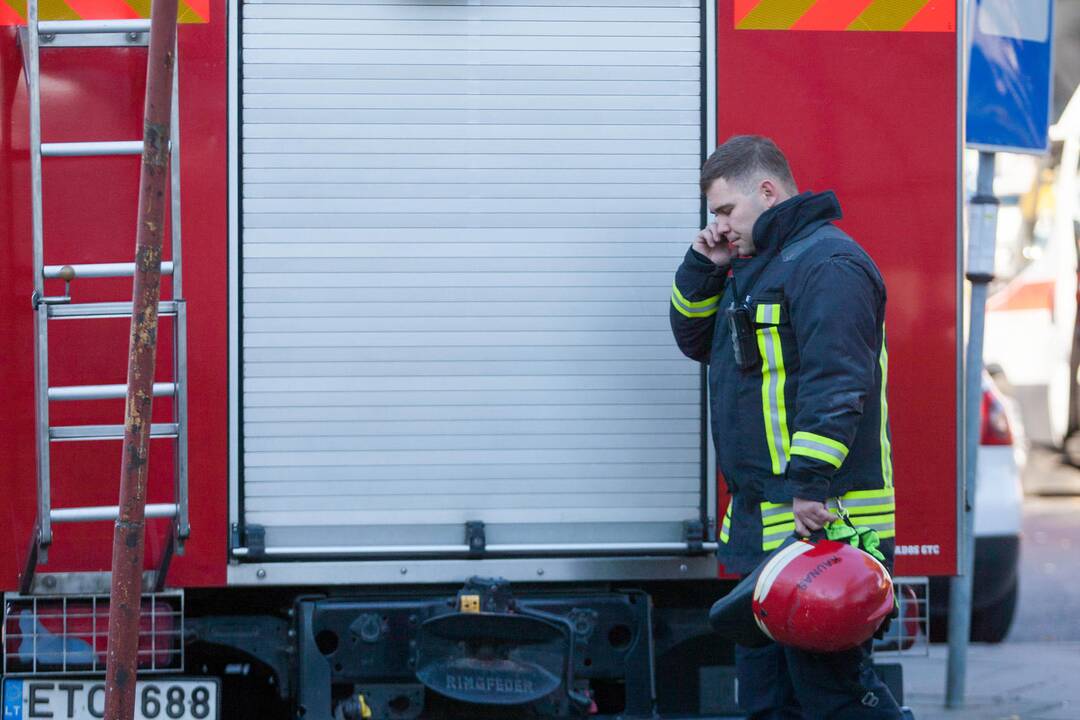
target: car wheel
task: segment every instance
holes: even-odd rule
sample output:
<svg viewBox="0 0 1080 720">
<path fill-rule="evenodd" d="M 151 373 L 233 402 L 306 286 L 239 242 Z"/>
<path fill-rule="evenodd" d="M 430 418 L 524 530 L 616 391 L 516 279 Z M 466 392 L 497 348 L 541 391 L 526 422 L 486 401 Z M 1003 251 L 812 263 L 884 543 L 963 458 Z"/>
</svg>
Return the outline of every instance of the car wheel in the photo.
<svg viewBox="0 0 1080 720">
<path fill-rule="evenodd" d="M 1080 431 L 1074 431 L 1070 436 L 1065 439 L 1063 449 L 1065 459 L 1068 464 L 1076 468 L 1080 468 Z"/>
<path fill-rule="evenodd" d="M 974 612 L 972 617 L 971 640 L 976 642 L 997 643 L 1002 642 L 1007 635 L 1012 623 L 1015 613 L 1018 594 L 1018 582 L 1014 581 L 1006 594 L 993 605 Z"/>
<path fill-rule="evenodd" d="M 992 605 L 985 608 L 974 610 L 971 623 L 970 640 L 976 642 L 998 643 L 1004 640 L 1010 628 L 1015 612 L 1018 593 L 1018 581 L 1014 579 L 1013 583 L 1002 597 Z M 947 643 L 949 626 L 947 612 L 942 611 L 931 616 L 929 638 L 932 643 Z"/>
</svg>

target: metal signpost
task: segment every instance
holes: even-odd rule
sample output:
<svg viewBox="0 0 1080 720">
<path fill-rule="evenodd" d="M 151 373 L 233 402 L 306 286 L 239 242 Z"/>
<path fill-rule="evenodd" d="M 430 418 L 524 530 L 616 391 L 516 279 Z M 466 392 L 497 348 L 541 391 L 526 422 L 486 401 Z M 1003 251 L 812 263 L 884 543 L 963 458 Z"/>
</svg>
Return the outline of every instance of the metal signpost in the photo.
<svg viewBox="0 0 1080 720">
<path fill-rule="evenodd" d="M 950 587 L 949 630 L 949 654 L 946 684 L 946 707 L 961 707 L 965 690 L 967 648 L 970 631 L 974 561 L 974 504 L 980 411 L 984 317 L 988 284 L 993 278 L 998 201 L 993 192 L 995 151 L 1043 154 L 1047 151 L 1051 101 L 1052 0 L 972 0 L 968 5 L 968 27 L 971 49 L 967 77 L 966 145 L 980 150 L 976 193 L 969 202 L 966 279 L 971 283 L 969 327 L 965 365 L 964 400 L 965 433 L 960 574 L 952 579 Z"/>
</svg>

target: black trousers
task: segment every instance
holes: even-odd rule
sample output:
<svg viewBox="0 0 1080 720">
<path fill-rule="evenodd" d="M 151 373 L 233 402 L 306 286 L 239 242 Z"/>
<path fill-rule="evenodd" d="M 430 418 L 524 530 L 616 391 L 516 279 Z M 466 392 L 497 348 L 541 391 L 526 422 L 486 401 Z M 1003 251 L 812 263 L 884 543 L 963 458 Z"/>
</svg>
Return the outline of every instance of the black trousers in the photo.
<svg viewBox="0 0 1080 720">
<path fill-rule="evenodd" d="M 751 720 L 901 720 L 903 716 L 892 694 L 872 670 L 868 644 L 840 653 L 816 654 L 776 644 L 754 649 L 736 646 L 736 665 L 738 681 L 738 704 Z"/>
</svg>

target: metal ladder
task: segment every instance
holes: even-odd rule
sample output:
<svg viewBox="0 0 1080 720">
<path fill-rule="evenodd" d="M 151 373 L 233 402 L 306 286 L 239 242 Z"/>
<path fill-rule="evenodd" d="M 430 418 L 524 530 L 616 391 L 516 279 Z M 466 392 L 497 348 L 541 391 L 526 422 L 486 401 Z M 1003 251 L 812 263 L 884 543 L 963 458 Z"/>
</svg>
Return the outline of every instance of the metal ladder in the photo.
<svg viewBox="0 0 1080 720">
<path fill-rule="evenodd" d="M 65 265 L 44 265 L 42 198 L 42 157 L 75 157 L 141 155 L 144 141 L 46 143 L 41 141 L 40 51 L 44 48 L 89 47 L 135 47 L 148 45 L 150 20 L 39 21 L 38 0 L 29 0 L 27 10 L 28 26 L 19 28 L 19 40 L 29 94 L 29 115 L 34 285 L 32 299 L 35 315 L 35 395 L 37 483 L 37 515 L 24 570 L 20 580 L 20 593 L 63 591 L 56 577 L 37 577 L 37 566 L 45 563 L 53 537 L 53 524 L 116 520 L 120 512 L 117 506 L 53 508 L 50 485 L 50 447 L 53 442 L 123 439 L 124 425 L 50 426 L 49 417 L 50 402 L 125 398 L 125 384 L 49 387 L 48 332 L 50 319 L 81 320 L 131 317 L 132 302 L 72 303 L 71 284 L 74 279 L 133 277 L 134 263 L 104 263 Z M 147 590 L 161 590 L 173 552 L 180 553 L 189 534 L 188 504 L 186 308 L 182 293 L 180 213 L 178 73 L 173 73 L 170 149 L 171 183 L 171 262 L 162 262 L 161 273 L 172 276 L 173 299 L 159 301 L 159 315 L 173 317 L 174 381 L 154 383 L 154 397 L 173 397 L 173 422 L 152 424 L 151 438 L 175 438 L 175 502 L 146 505 L 146 518 L 172 518 L 172 531 L 157 570 L 146 574 L 144 585 Z M 63 296 L 46 296 L 44 284 L 48 278 L 66 282 Z"/>
</svg>

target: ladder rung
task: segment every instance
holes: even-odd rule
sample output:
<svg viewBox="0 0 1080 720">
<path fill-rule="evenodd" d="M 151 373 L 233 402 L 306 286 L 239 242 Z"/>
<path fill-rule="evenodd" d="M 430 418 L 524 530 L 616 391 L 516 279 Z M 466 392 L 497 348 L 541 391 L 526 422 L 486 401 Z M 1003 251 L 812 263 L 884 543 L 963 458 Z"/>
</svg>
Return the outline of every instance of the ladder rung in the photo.
<svg viewBox="0 0 1080 720">
<path fill-rule="evenodd" d="M 115 506 L 99 506 L 91 507 L 53 509 L 49 512 L 52 523 L 73 522 L 81 522 L 115 520 L 119 517 L 119 508 Z M 177 504 L 147 504 L 145 508 L 145 518 L 170 518 L 175 516 L 177 511 Z"/>
<path fill-rule="evenodd" d="M 43 267 L 43 278 L 48 279 L 62 279 L 61 272 L 64 267 L 71 267 L 75 273 L 74 279 L 82 278 L 131 277 L 134 273 L 135 263 L 99 263 L 97 264 L 53 265 L 47 265 Z M 162 261 L 161 266 L 161 274 L 170 276 L 173 272 L 173 261 Z"/>
<path fill-rule="evenodd" d="M 64 426 L 50 427 L 49 432 L 50 439 L 56 441 L 79 441 L 124 439 L 124 425 L 86 425 L 84 426 Z M 175 423 L 151 424 L 151 438 L 175 438 L 178 434 L 179 426 Z"/>
<path fill-rule="evenodd" d="M 44 35 L 72 34 L 150 32 L 150 19 L 117 19 L 115 20 L 87 20 L 65 21 L 42 21 L 38 23 L 39 34 Z"/>
<path fill-rule="evenodd" d="M 103 302 L 101 303 L 64 304 L 48 304 L 48 313 L 51 318 L 114 318 L 130 317 L 132 312 L 132 302 Z M 169 300 L 159 302 L 158 309 L 159 316 L 174 316 L 176 312 L 176 302 Z"/>
<path fill-rule="evenodd" d="M 52 387 L 48 388 L 48 400 L 55 401 L 119 399 L 126 397 L 127 384 L 107 385 L 69 386 Z M 176 384 L 169 382 L 153 383 L 153 397 L 162 397 L 175 395 Z"/>
<path fill-rule="evenodd" d="M 147 47 L 149 42 L 149 33 L 122 33 L 108 32 L 103 33 L 43 35 L 39 46 L 42 50 L 79 47 L 84 48 L 128 47 Z"/>
<path fill-rule="evenodd" d="M 52 143 L 41 143 L 41 157 L 74 157 L 97 156 L 117 156 L 140 155 L 143 151 L 143 141 L 76 142 Z"/>
</svg>

